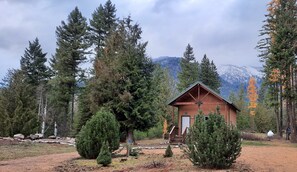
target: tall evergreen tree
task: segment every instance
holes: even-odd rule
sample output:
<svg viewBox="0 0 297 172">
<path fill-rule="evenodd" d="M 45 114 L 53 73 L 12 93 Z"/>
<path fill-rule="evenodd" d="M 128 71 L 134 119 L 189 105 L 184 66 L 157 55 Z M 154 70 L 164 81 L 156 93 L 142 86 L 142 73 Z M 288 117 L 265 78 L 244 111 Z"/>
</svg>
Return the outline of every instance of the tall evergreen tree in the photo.
<svg viewBox="0 0 297 172">
<path fill-rule="evenodd" d="M 34 91 L 32 96 L 35 96 L 35 105 L 39 107 L 37 108 L 33 108 L 39 111 L 35 113 L 40 117 L 40 118 L 42 122 L 45 122 L 46 115 L 45 112 L 46 103 L 47 95 L 46 97 L 47 91 L 47 82 L 49 78 L 49 70 L 47 66 L 45 64 L 47 60 L 46 55 L 46 53 L 43 53 L 38 38 L 37 38 L 32 42 L 29 41 L 29 47 L 25 49 L 25 52 L 20 61 L 22 73 L 24 74 L 25 80 L 30 86 Z M 41 131 L 44 131 L 44 126 L 42 125 L 43 126 L 43 130 Z"/>
<path fill-rule="evenodd" d="M 57 39 L 57 46 L 56 53 L 52 60 L 52 66 L 55 76 L 51 82 L 52 86 L 51 100 L 52 104 L 55 108 L 54 117 L 58 124 L 58 131 L 60 135 L 67 135 L 70 129 L 72 129 L 74 109 L 75 94 L 77 90 L 77 77 L 81 71 L 80 64 L 86 60 L 85 54 L 88 47 L 87 38 L 88 34 L 87 29 L 87 24 L 86 20 L 82 15 L 77 6 L 68 16 L 67 22 L 62 21 L 60 26 L 58 26 L 56 31 Z"/>
<path fill-rule="evenodd" d="M 293 128 L 292 134 L 293 142 L 297 141 L 296 134 L 296 118 L 295 114 L 296 100 L 296 80 L 296 60 L 297 20 L 296 21 L 297 9 L 296 0 L 272 0 L 269 4 L 268 9 L 269 13 L 266 17 L 265 23 L 261 32 L 262 39 L 258 42 L 258 47 L 260 51 L 260 58 L 265 63 L 264 67 L 264 71 L 266 75 L 266 82 L 269 87 L 269 92 L 271 104 L 274 107 L 277 121 L 277 131 L 280 136 L 282 136 L 283 124 L 283 101 L 287 103 L 286 109 L 291 128 Z M 276 71 L 278 71 L 278 77 L 274 77 Z"/>
<path fill-rule="evenodd" d="M 81 128 L 92 115 L 96 112 L 98 103 L 97 100 L 93 100 L 93 102 L 97 102 L 93 107 L 91 98 L 97 99 L 98 96 L 102 97 L 109 97 L 101 95 L 106 93 L 98 92 L 98 88 L 99 86 L 96 82 L 100 82 L 100 78 L 96 77 L 96 67 L 99 63 L 96 59 L 102 58 L 104 58 L 103 49 L 105 46 L 107 37 L 116 29 L 116 21 L 117 23 L 116 14 L 116 9 L 114 4 L 109 0 L 107 0 L 104 6 L 101 3 L 98 8 L 94 11 L 92 15 L 92 19 L 90 19 L 90 25 L 88 29 L 90 32 L 89 40 L 91 44 L 95 47 L 95 52 L 96 58 L 94 62 L 94 68 L 95 68 L 94 72 L 95 76 L 90 79 L 84 80 L 85 86 L 78 99 L 79 103 L 78 110 L 78 115 L 79 121 L 75 131 L 79 131 Z M 107 82 L 105 87 L 109 87 Z"/>
<path fill-rule="evenodd" d="M 34 92 L 34 88 L 29 84 L 25 81 L 26 75 L 20 70 L 12 70 L 14 71 L 9 71 L 7 79 L 7 84 L 6 82 L 7 87 L 1 89 L 0 96 L 0 125 L 1 123 L 0 130 L 0 135 L 5 136 L 13 136 L 14 134 L 21 133 L 27 136 L 38 131 L 38 117 L 36 112 L 37 106 L 33 103 L 35 100 Z"/>
<path fill-rule="evenodd" d="M 90 25 L 89 29 L 91 34 L 90 35 L 90 41 L 96 48 L 96 53 L 100 53 L 100 49 L 105 44 L 104 42 L 108 34 L 110 33 L 111 29 L 115 29 L 116 21 L 116 9 L 114 4 L 109 0 L 107 0 L 104 6 L 101 3 L 99 6 L 93 13 L 92 15 L 92 19 L 90 19 Z"/>
<path fill-rule="evenodd" d="M 106 41 L 106 45 L 104 49 L 102 49 L 102 57 L 96 60 L 95 67 L 96 80 L 92 81 L 98 86 L 93 88 L 97 90 L 92 95 L 92 111 L 101 106 L 106 106 L 113 110 L 113 111 L 121 125 L 121 130 L 126 133 L 128 143 L 134 142 L 133 137 L 133 131 L 136 129 L 141 131 L 146 130 L 155 125 L 157 117 L 155 106 L 155 97 L 157 97 L 153 84 L 153 65 L 151 59 L 148 58 L 145 52 L 147 43 L 143 43 L 140 41 L 142 31 L 138 24 L 132 24 L 132 19 L 129 17 L 120 21 L 117 30 L 110 35 Z"/>
<path fill-rule="evenodd" d="M 29 41 L 29 47 L 25 49 L 24 57 L 23 55 L 21 58 L 21 62 L 20 60 L 21 65 L 21 69 L 24 73 L 26 77 L 27 82 L 33 86 L 38 86 L 41 82 L 46 80 L 48 77 L 48 70 L 45 64 L 47 60 L 45 55 L 48 53 L 43 53 L 42 50 L 41 46 L 39 43 L 38 37 L 32 42 Z"/>
<path fill-rule="evenodd" d="M 169 100 L 177 95 L 177 91 L 175 87 L 173 86 L 175 85 L 174 80 L 170 75 L 168 69 L 162 69 L 160 65 L 156 65 L 153 74 L 153 86 L 156 88 L 152 89 L 157 93 L 155 93 L 157 96 L 155 100 L 155 105 L 157 105 L 156 109 L 157 111 L 155 112 L 159 115 L 160 121 L 164 122 L 164 118 L 165 119 L 171 123 L 173 123 L 172 118 L 169 114 L 171 114 L 172 110 L 168 105 Z"/>
<path fill-rule="evenodd" d="M 181 91 L 185 89 L 198 80 L 198 71 L 199 65 L 195 58 L 193 51 L 193 49 L 190 44 L 188 44 L 185 51 L 180 63 L 181 68 L 181 72 L 178 75 L 179 83 L 178 81 L 177 88 L 180 92 Z"/>
<path fill-rule="evenodd" d="M 217 71 L 217 68 L 213 61 L 211 61 L 210 68 L 211 72 L 211 76 L 212 80 L 211 88 L 217 92 L 218 93 L 220 93 L 220 88 L 221 84 L 219 75 Z"/>
<path fill-rule="evenodd" d="M 210 62 L 206 55 L 206 53 L 201 61 L 200 66 L 200 73 L 199 77 L 200 81 L 215 91 L 219 93 L 220 92 L 219 88 L 221 84 L 220 85 L 220 80 L 218 72 L 217 74 L 217 69 L 213 61 Z"/>
</svg>

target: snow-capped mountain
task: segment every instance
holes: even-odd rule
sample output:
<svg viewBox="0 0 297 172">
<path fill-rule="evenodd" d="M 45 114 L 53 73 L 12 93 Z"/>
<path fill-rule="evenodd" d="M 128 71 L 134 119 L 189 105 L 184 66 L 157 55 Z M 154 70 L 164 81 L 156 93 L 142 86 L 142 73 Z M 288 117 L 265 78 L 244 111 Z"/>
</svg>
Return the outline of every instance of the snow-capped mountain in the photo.
<svg viewBox="0 0 297 172">
<path fill-rule="evenodd" d="M 261 81 L 263 76 L 263 74 L 260 67 L 244 66 L 226 65 L 222 65 L 217 67 L 218 68 L 217 70 L 221 78 L 230 83 L 239 82 L 246 82 L 251 78 L 249 77 L 254 77 L 257 81 Z"/>
<path fill-rule="evenodd" d="M 236 92 L 240 89 L 241 85 L 246 89 L 249 81 L 250 77 L 254 77 L 257 82 L 257 86 L 259 89 L 262 82 L 263 73 L 261 72 L 262 68 L 261 67 L 245 66 L 239 66 L 227 64 L 228 65 L 223 65 L 217 66 L 217 70 L 221 80 L 221 85 L 220 92 L 223 97 L 228 98 L 230 93 L 232 92 Z M 178 81 L 177 76 L 177 75 L 180 71 L 180 57 L 160 57 L 152 60 L 154 63 L 159 64 L 164 68 L 168 68 L 170 73 L 175 80 Z"/>
<path fill-rule="evenodd" d="M 221 87 L 220 92 L 221 90 L 221 95 L 225 97 L 226 98 L 228 98 L 230 93 L 233 92 L 238 92 L 238 91 L 242 85 L 246 90 L 250 78 L 253 77 L 255 78 L 257 86 L 257 88 L 260 88 L 262 81 L 263 76 L 262 69 L 261 67 L 246 66 L 226 65 L 222 65 L 217 67 L 217 70 L 220 76 L 221 82 Z"/>
</svg>

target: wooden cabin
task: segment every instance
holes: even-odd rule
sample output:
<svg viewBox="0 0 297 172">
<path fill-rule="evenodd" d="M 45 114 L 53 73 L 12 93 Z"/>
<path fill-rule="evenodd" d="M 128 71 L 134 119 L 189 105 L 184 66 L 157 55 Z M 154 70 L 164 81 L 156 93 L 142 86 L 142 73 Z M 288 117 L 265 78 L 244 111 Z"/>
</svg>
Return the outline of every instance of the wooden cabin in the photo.
<svg viewBox="0 0 297 172">
<path fill-rule="evenodd" d="M 219 107 L 221 115 L 223 115 L 225 120 L 228 124 L 236 125 L 236 114 L 239 109 L 231 102 L 225 99 L 207 86 L 200 82 L 196 82 L 182 92 L 176 97 L 169 102 L 168 104 L 173 107 L 172 118 L 174 122 L 174 109 L 178 109 L 178 126 L 173 126 L 170 131 L 169 136 L 169 140 L 171 143 L 178 142 L 184 142 L 186 133 L 188 128 L 193 124 L 195 120 L 195 116 L 197 115 L 199 111 L 202 111 L 205 116 L 206 121 L 210 112 L 216 112 L 217 107 Z"/>
</svg>

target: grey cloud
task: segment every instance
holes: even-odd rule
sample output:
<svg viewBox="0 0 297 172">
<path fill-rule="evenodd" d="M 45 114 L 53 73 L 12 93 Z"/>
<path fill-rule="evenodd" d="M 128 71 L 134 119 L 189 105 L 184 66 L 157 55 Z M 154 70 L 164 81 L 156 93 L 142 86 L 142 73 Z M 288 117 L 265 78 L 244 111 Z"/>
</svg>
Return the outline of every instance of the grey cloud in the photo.
<svg viewBox="0 0 297 172">
<path fill-rule="evenodd" d="M 240 65 L 251 64 L 258 66 L 260 65 L 257 57 L 257 52 L 254 48 L 258 40 L 258 31 L 261 27 L 265 12 L 267 0 L 262 1 L 256 0 L 226 0 L 222 1 L 212 0 L 165 0 L 145 1 L 146 7 L 137 0 L 113 0 L 117 8 L 117 15 L 121 18 L 130 14 L 135 22 L 139 23 L 143 30 L 142 41 L 148 41 L 147 54 L 153 58 L 164 55 L 175 56 L 182 56 L 188 42 L 194 47 L 196 58 L 200 60 L 205 53 L 218 64 L 228 63 Z M 40 40 L 44 52 L 48 52 L 48 55 L 54 54 L 56 43 L 55 30 L 62 20 L 66 20 L 69 13 L 76 5 L 80 9 L 86 18 L 90 18 L 91 14 L 103 1 L 86 0 L 82 1 L 38 0 L 0 0 L 0 10 L 1 8 L 1 3 L 5 2 L 6 6 L 2 11 L 2 16 L 10 18 L 0 26 L 0 52 L 1 68 L 11 68 L 16 67 L 19 62 L 17 60 L 12 63 L 7 63 L 4 61 L 13 58 L 18 60 L 28 45 L 28 41 L 38 37 Z M 5 13 L 5 10 L 14 10 L 14 13 Z M 0 79 L 4 75 L 0 71 Z"/>
</svg>

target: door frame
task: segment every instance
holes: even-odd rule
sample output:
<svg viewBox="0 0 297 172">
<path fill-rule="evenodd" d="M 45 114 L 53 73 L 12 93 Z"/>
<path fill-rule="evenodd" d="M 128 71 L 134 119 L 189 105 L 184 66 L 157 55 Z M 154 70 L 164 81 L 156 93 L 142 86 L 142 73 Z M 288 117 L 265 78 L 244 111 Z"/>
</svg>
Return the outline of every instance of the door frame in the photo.
<svg viewBox="0 0 297 172">
<path fill-rule="evenodd" d="M 185 114 L 181 116 L 181 122 L 180 135 L 184 134 L 182 133 L 183 131 L 183 119 L 182 121 L 183 117 L 188 117 L 189 119 L 189 128 L 191 125 L 191 116 L 186 113 Z"/>
</svg>

